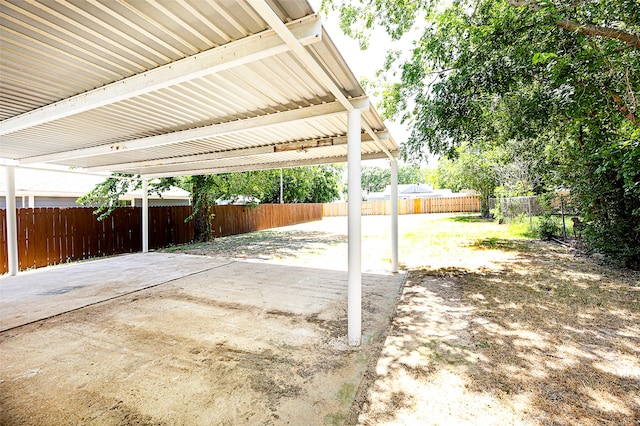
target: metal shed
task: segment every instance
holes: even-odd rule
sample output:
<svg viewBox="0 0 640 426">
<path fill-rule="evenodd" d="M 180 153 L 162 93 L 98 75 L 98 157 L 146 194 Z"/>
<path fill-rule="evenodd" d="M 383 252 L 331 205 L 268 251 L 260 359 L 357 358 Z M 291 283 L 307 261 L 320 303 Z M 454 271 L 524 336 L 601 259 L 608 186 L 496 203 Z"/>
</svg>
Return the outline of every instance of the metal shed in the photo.
<svg viewBox="0 0 640 426">
<path fill-rule="evenodd" d="M 349 161 L 349 343 L 360 344 L 361 303 L 360 298 L 360 159 L 390 158 L 393 187 L 397 192 L 397 145 L 344 60 L 322 26 L 320 17 L 305 0 L 177 0 L 172 2 L 119 0 L 3 0 L 0 9 L 2 43 L 0 75 L 0 162 L 6 166 L 8 203 L 7 218 L 10 275 L 17 272 L 14 168 L 22 165 L 46 163 L 89 171 L 109 171 L 141 175 L 144 188 L 148 178 L 265 169 Z M 397 272 L 397 215 L 392 215 L 393 268 Z"/>
</svg>

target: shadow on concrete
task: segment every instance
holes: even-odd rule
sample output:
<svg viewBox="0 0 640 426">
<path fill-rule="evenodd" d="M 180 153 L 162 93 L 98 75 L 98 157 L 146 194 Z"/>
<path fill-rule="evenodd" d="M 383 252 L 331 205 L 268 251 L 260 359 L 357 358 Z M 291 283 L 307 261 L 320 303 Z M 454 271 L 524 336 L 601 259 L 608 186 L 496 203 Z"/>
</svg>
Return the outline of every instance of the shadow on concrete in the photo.
<svg viewBox="0 0 640 426">
<path fill-rule="evenodd" d="M 347 243 L 347 236 L 315 231 L 288 230 L 284 231 L 272 230 L 265 230 L 244 234 L 218 238 L 210 242 L 177 246 L 166 250 L 197 255 L 217 256 L 234 258 L 284 259 L 298 257 L 310 254 L 321 254 L 328 247 Z"/>
</svg>

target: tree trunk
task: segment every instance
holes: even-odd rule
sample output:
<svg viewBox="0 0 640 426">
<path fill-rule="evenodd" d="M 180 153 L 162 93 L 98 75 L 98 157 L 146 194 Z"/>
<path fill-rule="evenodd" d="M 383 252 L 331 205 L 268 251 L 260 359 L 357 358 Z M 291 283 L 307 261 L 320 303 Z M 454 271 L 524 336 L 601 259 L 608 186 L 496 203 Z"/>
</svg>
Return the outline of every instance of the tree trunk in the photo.
<svg viewBox="0 0 640 426">
<path fill-rule="evenodd" d="M 207 204 L 206 209 L 203 205 L 199 208 L 194 217 L 194 237 L 196 242 L 205 242 L 211 240 L 212 238 L 211 224 L 210 224 L 208 211 L 209 207 Z"/>
<path fill-rule="evenodd" d="M 490 194 L 481 194 L 481 216 L 486 219 L 490 219 L 491 217 L 489 198 L 490 198 Z"/>
<path fill-rule="evenodd" d="M 196 242 L 205 242 L 212 239 L 212 235 L 211 224 L 209 218 L 210 205 L 208 199 L 206 180 L 207 176 L 194 176 L 192 182 L 192 203 L 194 211 L 195 212 L 193 217 L 194 223 L 194 238 Z"/>
</svg>

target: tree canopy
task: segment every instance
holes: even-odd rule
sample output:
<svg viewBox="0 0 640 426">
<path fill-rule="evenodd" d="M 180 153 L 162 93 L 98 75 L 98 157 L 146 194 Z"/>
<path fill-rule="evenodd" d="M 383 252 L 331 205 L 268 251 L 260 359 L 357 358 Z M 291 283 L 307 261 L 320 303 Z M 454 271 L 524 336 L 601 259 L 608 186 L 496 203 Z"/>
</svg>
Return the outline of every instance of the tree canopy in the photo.
<svg viewBox="0 0 640 426">
<path fill-rule="evenodd" d="M 385 117 L 397 117 L 412 127 L 411 137 L 402 145 L 404 158 L 418 161 L 434 153 L 456 159 L 459 146 L 490 152 L 498 147 L 519 147 L 514 152 L 535 172 L 533 184 L 536 190 L 570 189 L 587 225 L 585 237 L 594 249 L 607 252 L 629 265 L 640 265 L 640 134 L 638 104 L 640 96 L 640 2 L 633 0 L 568 2 L 559 0 L 362 0 L 356 4 L 347 1 L 324 2 L 340 9 L 342 26 L 346 33 L 360 38 L 365 46 L 368 31 L 382 27 L 395 39 L 416 34 L 410 51 L 390 53 L 380 76 L 379 92 L 383 97 L 380 107 Z M 536 153 L 528 159 L 526 153 Z"/>
<path fill-rule="evenodd" d="M 482 150 L 475 147 L 464 144 L 457 148 L 457 156 L 455 160 L 445 159 L 441 161 L 438 168 L 439 180 L 440 185 L 451 189 L 456 192 L 466 189 L 471 189 L 476 191 L 480 195 L 481 203 L 481 212 L 484 217 L 489 216 L 489 199 L 498 185 L 497 160 L 497 153 L 494 151 Z"/>
<path fill-rule="evenodd" d="M 205 241 L 211 238 L 209 207 L 219 200 L 229 200 L 234 202 L 241 196 L 255 197 L 263 203 L 278 203 L 280 199 L 280 177 L 282 172 L 284 203 L 320 203 L 333 201 L 340 196 L 343 165 L 321 165 L 314 166 L 235 173 L 167 178 L 152 181 L 149 185 L 149 191 L 160 194 L 170 186 L 177 186 L 191 193 L 191 201 L 194 211 L 188 220 L 194 220 L 196 241 Z M 114 174 L 76 201 L 80 204 L 99 205 L 95 212 L 100 220 L 106 218 L 119 204 L 119 198 L 127 192 L 141 187 L 140 176 Z"/>
<path fill-rule="evenodd" d="M 363 166 L 361 171 L 362 189 L 368 192 L 382 192 L 387 186 L 391 184 L 391 176 L 389 167 L 384 168 L 375 166 Z M 418 165 L 407 165 L 398 167 L 398 184 L 409 184 L 424 183 L 424 175 Z"/>
</svg>

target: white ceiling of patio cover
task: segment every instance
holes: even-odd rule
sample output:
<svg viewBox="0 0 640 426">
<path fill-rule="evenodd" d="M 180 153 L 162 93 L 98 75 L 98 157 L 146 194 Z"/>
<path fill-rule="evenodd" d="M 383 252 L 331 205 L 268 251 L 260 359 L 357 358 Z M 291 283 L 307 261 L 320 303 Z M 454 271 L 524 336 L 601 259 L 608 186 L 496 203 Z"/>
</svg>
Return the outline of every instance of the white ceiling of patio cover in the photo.
<svg viewBox="0 0 640 426">
<path fill-rule="evenodd" d="M 0 155 L 9 165 L 42 162 L 99 171 L 114 171 L 152 176 L 165 176 L 212 173 L 339 162 L 347 161 L 347 118 L 344 97 L 363 110 L 362 159 L 395 157 L 398 148 L 372 106 L 367 106 L 364 92 L 306 1 L 270 1 L 266 2 L 330 79 L 334 91 L 280 38 L 258 12 L 243 0 L 177 0 L 173 1 L 93 0 L 0 0 L 1 45 L 0 82 Z M 336 96 L 335 87 L 340 91 L 344 103 Z"/>
</svg>

